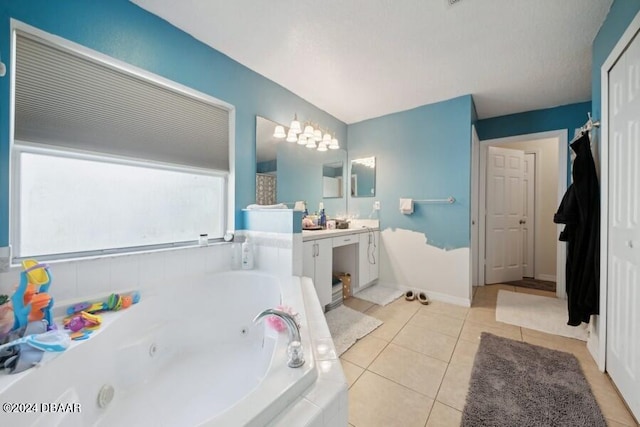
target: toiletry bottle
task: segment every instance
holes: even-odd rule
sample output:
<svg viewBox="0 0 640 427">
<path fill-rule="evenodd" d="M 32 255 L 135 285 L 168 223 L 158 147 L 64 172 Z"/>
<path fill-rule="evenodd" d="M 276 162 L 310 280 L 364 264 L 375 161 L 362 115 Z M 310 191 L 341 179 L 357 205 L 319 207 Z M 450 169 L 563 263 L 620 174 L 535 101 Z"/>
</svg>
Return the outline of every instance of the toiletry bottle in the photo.
<svg viewBox="0 0 640 427">
<path fill-rule="evenodd" d="M 241 259 L 242 269 L 249 270 L 253 269 L 254 265 L 253 250 L 248 238 L 242 243 L 242 248 L 241 253 L 242 251 Z"/>
<path fill-rule="evenodd" d="M 320 220 L 320 224 L 318 225 L 322 226 L 323 229 L 326 228 L 326 216 L 324 208 L 321 211 Z"/>
</svg>

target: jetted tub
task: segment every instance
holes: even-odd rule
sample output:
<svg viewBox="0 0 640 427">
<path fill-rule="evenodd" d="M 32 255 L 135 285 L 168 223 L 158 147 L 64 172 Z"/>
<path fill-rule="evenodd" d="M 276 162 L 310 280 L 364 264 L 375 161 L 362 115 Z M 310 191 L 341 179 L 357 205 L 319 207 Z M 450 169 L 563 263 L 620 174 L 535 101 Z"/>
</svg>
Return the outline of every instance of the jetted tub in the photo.
<svg viewBox="0 0 640 427">
<path fill-rule="evenodd" d="M 279 278 L 258 272 L 234 272 L 219 273 L 204 280 L 189 280 L 169 292 L 159 290 L 151 295 L 143 293 L 141 302 L 123 311 L 104 314 L 104 325 L 89 340 L 77 342 L 56 358 L 40 366 L 15 375 L 0 374 L 0 403 L 29 404 L 10 408 L 19 412 L 32 409 L 34 413 L 1 413 L 2 425 L 23 426 L 82 426 L 147 425 L 170 426 L 264 426 L 315 382 L 317 377 L 299 278 Z M 287 361 L 288 334 L 274 332 L 263 322 L 253 326 L 252 319 L 263 310 L 282 303 L 290 306 L 300 313 L 302 341 L 306 362 L 301 368 L 288 368 Z"/>
</svg>

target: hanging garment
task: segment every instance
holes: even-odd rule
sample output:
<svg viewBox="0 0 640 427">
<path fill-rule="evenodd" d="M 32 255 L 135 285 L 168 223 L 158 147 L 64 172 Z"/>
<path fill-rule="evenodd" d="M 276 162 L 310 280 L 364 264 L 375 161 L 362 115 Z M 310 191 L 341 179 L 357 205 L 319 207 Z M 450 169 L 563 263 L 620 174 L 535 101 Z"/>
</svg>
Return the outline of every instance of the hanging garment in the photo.
<svg viewBox="0 0 640 427">
<path fill-rule="evenodd" d="M 558 211 L 554 216 L 554 223 L 566 224 L 564 229 L 560 235 L 559 240 L 567 242 L 566 284 L 569 317 L 568 325 L 577 326 L 584 322 L 588 323 L 591 314 L 599 314 L 600 246 L 600 206 L 599 185 L 590 146 L 590 140 L 587 134 L 583 135 L 570 145 L 576 155 L 573 165 L 573 182 L 567 190 L 563 198 Z"/>
</svg>

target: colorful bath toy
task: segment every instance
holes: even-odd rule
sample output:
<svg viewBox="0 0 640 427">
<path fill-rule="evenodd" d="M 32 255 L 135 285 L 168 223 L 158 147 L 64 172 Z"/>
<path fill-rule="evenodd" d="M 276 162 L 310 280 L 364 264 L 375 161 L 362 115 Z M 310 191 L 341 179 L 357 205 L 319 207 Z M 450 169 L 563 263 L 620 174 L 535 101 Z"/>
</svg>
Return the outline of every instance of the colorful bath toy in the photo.
<svg viewBox="0 0 640 427">
<path fill-rule="evenodd" d="M 20 282 L 11 298 L 14 314 L 14 321 L 13 330 L 19 329 L 26 326 L 29 321 L 46 320 L 48 325 L 53 325 L 51 311 L 54 301 L 52 297 L 47 293 L 52 280 L 47 264 L 41 264 L 34 260 L 29 259 L 22 262 L 23 270 L 20 276 Z"/>
<path fill-rule="evenodd" d="M 55 330 L 54 331 L 50 331 L 40 334 L 34 334 L 23 337 L 2 345 L 0 345 L 0 350 L 17 345 L 25 343 L 32 347 L 42 351 L 53 352 L 61 352 L 67 349 L 70 344 L 70 338 L 66 333 Z"/>
</svg>

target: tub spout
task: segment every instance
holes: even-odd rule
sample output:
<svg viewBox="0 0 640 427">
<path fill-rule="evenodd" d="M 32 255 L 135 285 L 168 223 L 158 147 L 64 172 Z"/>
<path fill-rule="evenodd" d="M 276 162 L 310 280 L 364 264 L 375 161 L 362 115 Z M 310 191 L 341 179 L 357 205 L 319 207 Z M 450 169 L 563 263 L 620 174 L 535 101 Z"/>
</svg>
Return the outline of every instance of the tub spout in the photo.
<svg viewBox="0 0 640 427">
<path fill-rule="evenodd" d="M 288 352 L 289 359 L 288 362 L 288 366 L 294 368 L 302 366 L 305 362 L 300 335 L 299 328 L 294 318 L 289 314 L 283 311 L 275 309 L 266 309 L 258 314 L 252 322 L 257 323 L 265 317 L 271 315 L 278 317 L 283 320 L 287 327 L 289 335 Z"/>
</svg>

